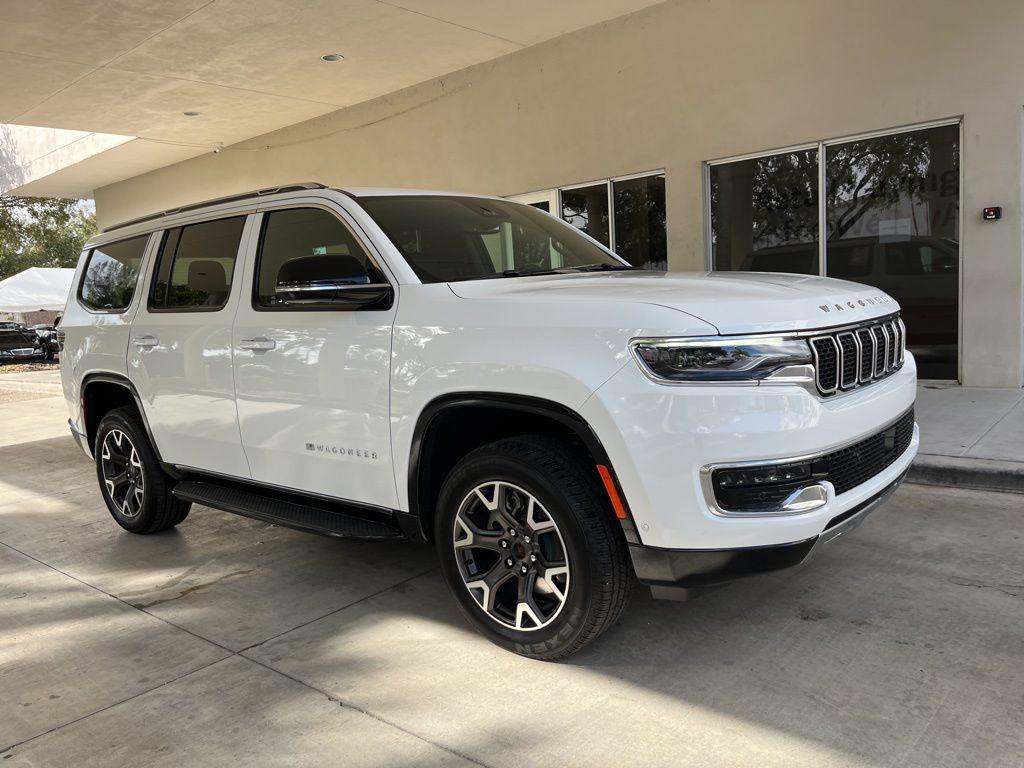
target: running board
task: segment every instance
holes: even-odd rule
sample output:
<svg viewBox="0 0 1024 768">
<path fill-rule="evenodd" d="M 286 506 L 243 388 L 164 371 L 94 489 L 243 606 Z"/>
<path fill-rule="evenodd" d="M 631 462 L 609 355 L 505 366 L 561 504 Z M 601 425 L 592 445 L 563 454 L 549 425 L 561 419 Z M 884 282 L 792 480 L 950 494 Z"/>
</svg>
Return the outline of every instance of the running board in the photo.
<svg viewBox="0 0 1024 768">
<path fill-rule="evenodd" d="M 237 484 L 217 483 L 204 480 L 183 480 L 174 487 L 173 494 L 176 498 L 271 523 L 334 537 L 368 540 L 399 539 L 406 537 L 395 523 L 384 520 L 364 518 L 350 513 L 352 506 L 332 503 L 268 489 L 250 489 Z"/>
</svg>

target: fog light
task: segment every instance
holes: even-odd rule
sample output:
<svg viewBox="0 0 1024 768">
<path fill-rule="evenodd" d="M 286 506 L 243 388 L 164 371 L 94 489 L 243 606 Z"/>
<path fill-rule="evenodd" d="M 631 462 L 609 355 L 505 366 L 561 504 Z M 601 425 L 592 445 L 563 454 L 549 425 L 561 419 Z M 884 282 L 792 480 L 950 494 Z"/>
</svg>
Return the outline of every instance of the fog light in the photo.
<svg viewBox="0 0 1024 768">
<path fill-rule="evenodd" d="M 755 486 L 769 484 L 784 483 L 811 478 L 811 462 L 800 462 L 787 464 L 765 465 L 756 467 L 729 469 L 719 469 L 714 472 L 714 479 L 715 485 L 721 488 L 733 488 Z"/>
</svg>

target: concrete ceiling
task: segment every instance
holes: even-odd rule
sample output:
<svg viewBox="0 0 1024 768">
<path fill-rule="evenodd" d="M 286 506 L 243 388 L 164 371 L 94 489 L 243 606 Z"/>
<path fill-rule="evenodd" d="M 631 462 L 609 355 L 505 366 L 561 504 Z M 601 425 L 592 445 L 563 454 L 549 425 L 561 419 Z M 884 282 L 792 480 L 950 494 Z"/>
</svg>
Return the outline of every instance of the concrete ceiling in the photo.
<svg viewBox="0 0 1024 768">
<path fill-rule="evenodd" d="M 386 94 L 654 4 L 660 0 L 301 0 L 38 0 L 24 2 L 0 2 L 0 123 L 136 136 L 178 151 L 153 151 L 152 168 L 220 143 L 227 145 Z M 149 170 L 136 150 L 123 169 Z M 345 60 L 328 64 L 319 57 L 329 53 L 343 53 Z M 90 174 L 78 174 L 76 184 L 89 183 Z M 188 110 L 202 113 L 197 118 L 182 115 Z"/>
</svg>

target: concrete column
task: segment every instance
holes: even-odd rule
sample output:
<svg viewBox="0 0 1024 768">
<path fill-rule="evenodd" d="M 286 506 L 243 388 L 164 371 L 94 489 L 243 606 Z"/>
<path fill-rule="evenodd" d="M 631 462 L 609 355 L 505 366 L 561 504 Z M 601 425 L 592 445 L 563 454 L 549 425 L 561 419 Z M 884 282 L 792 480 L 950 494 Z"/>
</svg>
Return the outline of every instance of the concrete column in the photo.
<svg viewBox="0 0 1024 768">
<path fill-rule="evenodd" d="M 977 104 L 965 114 L 962 152 L 963 180 L 961 199 L 963 210 L 961 290 L 962 336 L 960 343 L 962 384 L 969 386 L 994 387 L 1019 387 L 1022 383 L 1022 353 L 1024 346 L 1022 299 L 1022 246 L 1022 128 L 1023 106 L 1018 104 L 990 101 Z M 1002 205 L 1003 217 L 998 221 L 982 221 L 981 208 L 987 205 Z"/>
</svg>

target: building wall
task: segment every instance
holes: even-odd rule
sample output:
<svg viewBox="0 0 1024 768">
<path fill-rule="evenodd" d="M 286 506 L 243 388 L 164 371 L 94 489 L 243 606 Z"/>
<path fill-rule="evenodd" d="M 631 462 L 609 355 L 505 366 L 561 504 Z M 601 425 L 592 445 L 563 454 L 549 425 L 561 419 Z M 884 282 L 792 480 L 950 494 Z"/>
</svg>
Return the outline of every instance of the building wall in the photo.
<svg viewBox="0 0 1024 768">
<path fill-rule="evenodd" d="M 1021 386 L 1022 370 L 1022 297 L 1021 170 L 1024 51 L 1019 34 L 1024 27 L 1024 4 L 1016 0 L 858 0 L 671 0 L 665 3 L 391 95 L 101 189 L 96 194 L 98 216 L 104 224 L 184 203 L 278 183 L 311 180 L 340 185 L 409 186 L 466 190 L 507 195 L 651 169 L 666 170 L 670 268 L 704 269 L 705 253 L 701 161 L 963 115 L 962 382 L 978 386 Z M 1003 220 L 982 223 L 979 210 L 985 205 L 1003 205 Z"/>
</svg>

